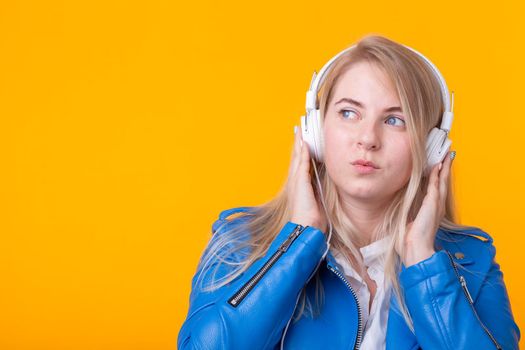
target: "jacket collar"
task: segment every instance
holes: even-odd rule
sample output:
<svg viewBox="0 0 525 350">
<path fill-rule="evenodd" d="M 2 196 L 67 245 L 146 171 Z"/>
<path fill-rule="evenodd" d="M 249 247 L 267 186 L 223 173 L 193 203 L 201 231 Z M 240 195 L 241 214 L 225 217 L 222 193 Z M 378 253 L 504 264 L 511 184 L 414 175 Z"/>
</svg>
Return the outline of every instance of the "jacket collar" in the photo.
<svg viewBox="0 0 525 350">
<path fill-rule="evenodd" d="M 490 244 L 493 240 L 491 236 L 480 230 L 461 232 L 455 232 L 445 231 L 439 227 L 435 240 L 434 247 L 436 251 L 443 250 L 450 252 L 455 263 L 463 266 L 473 264 L 470 268 L 479 271 L 486 271 L 490 265 L 490 259 L 482 259 L 478 262 L 475 255 L 482 253 L 473 242 L 479 241 L 479 238 L 486 243 Z M 344 275 L 344 270 L 336 260 L 330 249 L 325 258 L 327 267 L 335 269 Z M 469 289 L 474 299 L 479 290 L 481 283 L 480 278 L 469 281 Z M 405 265 L 401 263 L 401 268 L 398 274 L 406 269 Z M 468 274 L 464 276 L 468 280 L 472 277 Z"/>
</svg>

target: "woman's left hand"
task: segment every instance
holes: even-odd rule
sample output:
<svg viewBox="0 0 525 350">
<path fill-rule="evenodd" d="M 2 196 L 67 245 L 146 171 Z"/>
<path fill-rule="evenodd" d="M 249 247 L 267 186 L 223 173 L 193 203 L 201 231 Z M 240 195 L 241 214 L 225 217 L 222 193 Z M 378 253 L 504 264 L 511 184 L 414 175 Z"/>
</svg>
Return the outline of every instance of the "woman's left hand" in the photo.
<svg viewBox="0 0 525 350">
<path fill-rule="evenodd" d="M 451 150 L 447 155 L 443 161 L 435 165 L 431 172 L 425 197 L 414 221 L 407 225 L 407 231 L 405 239 L 403 243 L 405 248 L 404 256 L 401 257 L 405 267 L 415 264 L 430 257 L 435 253 L 434 244 L 435 238 L 439 225 L 445 214 L 447 194 L 451 169 L 451 163 L 456 152 Z M 401 248 L 397 245 L 396 249 L 400 255 Z M 440 170 L 440 163 L 442 166 Z M 451 158 L 452 153 L 454 156 Z"/>
</svg>

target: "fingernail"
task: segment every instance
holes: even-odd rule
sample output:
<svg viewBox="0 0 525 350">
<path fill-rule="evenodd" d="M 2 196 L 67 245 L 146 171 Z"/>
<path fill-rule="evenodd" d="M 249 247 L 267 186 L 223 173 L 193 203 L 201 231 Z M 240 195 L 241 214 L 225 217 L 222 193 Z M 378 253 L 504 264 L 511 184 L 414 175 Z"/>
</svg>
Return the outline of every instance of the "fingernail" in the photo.
<svg viewBox="0 0 525 350">
<path fill-rule="evenodd" d="M 438 168 L 440 171 L 442 167 L 442 163 L 440 163 L 438 167 Z"/>
<path fill-rule="evenodd" d="M 297 132 L 297 130 L 298 128 L 296 124 L 294 127 L 294 134 L 298 133 Z"/>
<path fill-rule="evenodd" d="M 454 159 L 456 155 L 456 151 L 451 151 L 450 156 L 451 160 L 455 160 Z"/>
</svg>

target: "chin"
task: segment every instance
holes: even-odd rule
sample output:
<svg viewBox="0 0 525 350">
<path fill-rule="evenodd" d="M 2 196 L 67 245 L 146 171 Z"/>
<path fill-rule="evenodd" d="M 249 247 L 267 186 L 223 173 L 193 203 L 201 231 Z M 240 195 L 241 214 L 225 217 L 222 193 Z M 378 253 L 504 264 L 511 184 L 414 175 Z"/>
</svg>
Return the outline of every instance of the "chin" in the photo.
<svg viewBox="0 0 525 350">
<path fill-rule="evenodd" d="M 361 199 L 373 199 L 377 198 L 378 194 L 377 187 L 371 186 L 372 185 L 360 186 L 355 186 L 355 183 L 353 186 L 341 187 L 342 191 L 348 196 Z"/>
</svg>

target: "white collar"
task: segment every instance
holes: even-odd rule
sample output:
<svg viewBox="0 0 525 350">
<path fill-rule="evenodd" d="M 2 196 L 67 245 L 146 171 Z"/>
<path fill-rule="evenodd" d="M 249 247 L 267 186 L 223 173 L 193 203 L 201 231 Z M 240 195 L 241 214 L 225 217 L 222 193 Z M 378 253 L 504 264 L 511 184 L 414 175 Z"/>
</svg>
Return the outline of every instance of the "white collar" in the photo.
<svg viewBox="0 0 525 350">
<path fill-rule="evenodd" d="M 381 239 L 377 240 L 366 246 L 360 248 L 360 251 L 363 257 L 365 266 L 370 266 L 375 263 L 377 259 L 385 253 L 387 249 L 390 242 L 390 235 Z"/>
<path fill-rule="evenodd" d="M 386 251 L 390 242 L 390 235 L 381 239 L 377 240 L 373 242 L 368 245 L 359 248 L 362 256 L 363 256 L 363 261 L 365 266 L 369 267 L 373 265 L 378 269 L 383 270 L 384 268 L 379 262 L 379 257 L 381 257 Z M 342 254 L 338 251 L 334 251 L 333 257 L 340 263 L 342 258 Z"/>
</svg>

